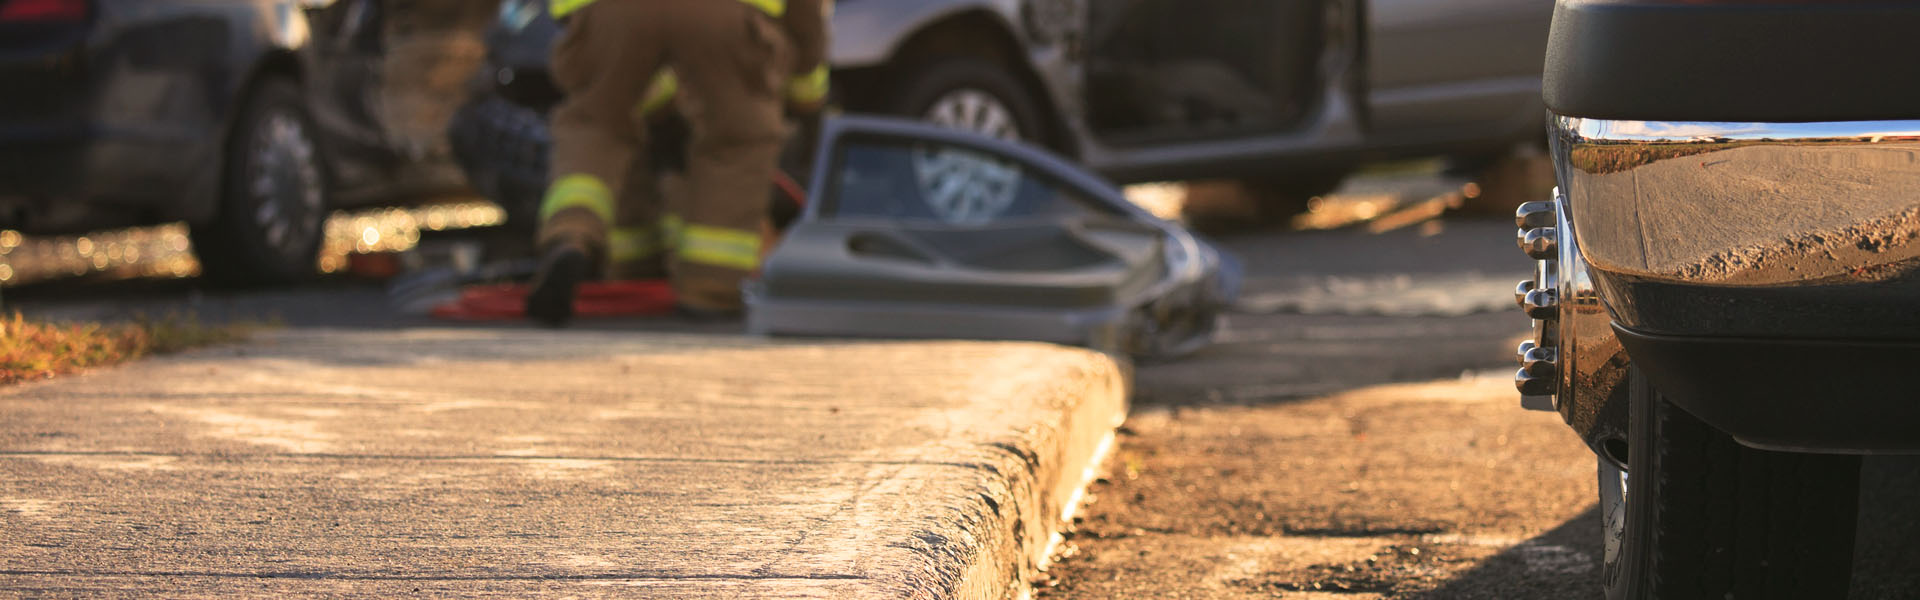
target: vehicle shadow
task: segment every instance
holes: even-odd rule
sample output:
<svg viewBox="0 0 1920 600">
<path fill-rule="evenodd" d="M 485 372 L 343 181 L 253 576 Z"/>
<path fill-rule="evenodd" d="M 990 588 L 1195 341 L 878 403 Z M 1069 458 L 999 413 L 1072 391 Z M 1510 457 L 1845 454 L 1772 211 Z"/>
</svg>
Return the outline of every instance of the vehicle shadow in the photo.
<svg viewBox="0 0 1920 600">
<path fill-rule="evenodd" d="M 1920 598 L 1920 537 L 1920 489 L 1920 456 L 1867 456 L 1862 463 L 1860 512 L 1857 523 L 1857 539 L 1850 597 L 1858 599 Z"/>
<path fill-rule="evenodd" d="M 1600 530 L 1600 511 L 1596 505 L 1547 532 L 1518 544 L 1482 561 L 1476 566 L 1454 577 L 1434 590 L 1409 596 L 1421 600 L 1451 600 L 1460 599 L 1555 600 L 1603 597 L 1600 580 L 1602 549 Z"/>
<path fill-rule="evenodd" d="M 1524 599 L 1602 598 L 1600 577 L 1603 552 L 1597 505 L 1550 531 L 1501 552 L 1433 590 L 1411 596 L 1421 600 L 1479 599 L 1485 598 Z M 1850 599 L 1887 599 L 1920 597 L 1920 544 L 1920 517 L 1913 508 L 1920 505 L 1920 456 L 1872 456 L 1863 461 L 1861 500 Z"/>
</svg>

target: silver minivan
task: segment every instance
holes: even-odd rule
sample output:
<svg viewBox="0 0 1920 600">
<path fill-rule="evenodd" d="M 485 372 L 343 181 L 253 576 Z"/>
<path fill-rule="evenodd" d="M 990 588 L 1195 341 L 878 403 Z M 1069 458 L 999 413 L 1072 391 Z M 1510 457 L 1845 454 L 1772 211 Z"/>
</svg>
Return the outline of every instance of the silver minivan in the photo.
<svg viewBox="0 0 1920 600">
<path fill-rule="evenodd" d="M 1347 170 L 1360 162 L 1423 155 L 1485 158 L 1524 142 L 1541 140 L 1544 109 L 1540 101 L 1542 63 L 1552 4 L 1541 0 L 841 0 L 836 8 L 832 60 L 842 103 L 848 110 L 913 116 L 1000 136 L 1033 141 L 1078 159 L 1099 173 L 1122 182 L 1223 177 L 1294 183 L 1299 188 L 1329 187 Z"/>
<path fill-rule="evenodd" d="M 1543 142 L 1542 59 L 1553 4 L 1542 0 L 839 0 L 834 9 L 831 53 L 836 104 L 845 111 L 911 117 L 1046 147 L 1120 183 L 1221 178 L 1251 183 L 1273 214 L 1291 214 L 1361 163 L 1421 156 L 1448 156 L 1463 164 L 1487 163 L 1518 145 Z M 506 0 L 488 44 L 499 94 L 536 109 L 557 97 L 541 73 L 557 26 L 543 15 L 546 0 Z M 489 150 L 515 136 L 470 133 L 475 164 L 496 155 L 523 157 L 517 164 L 468 170 L 521 188 L 537 189 L 544 170 L 538 150 Z M 506 132 L 539 130 L 537 115 L 492 114 L 484 98 L 468 116 Z M 524 173 L 518 177 L 495 177 L 502 170 Z"/>
</svg>

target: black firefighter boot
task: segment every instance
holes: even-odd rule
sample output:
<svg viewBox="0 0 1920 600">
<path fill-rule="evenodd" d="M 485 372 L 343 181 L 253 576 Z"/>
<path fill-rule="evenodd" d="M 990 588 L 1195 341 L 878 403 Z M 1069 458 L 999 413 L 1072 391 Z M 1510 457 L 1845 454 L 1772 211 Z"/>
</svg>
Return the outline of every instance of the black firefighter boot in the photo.
<svg viewBox="0 0 1920 600">
<path fill-rule="evenodd" d="M 591 255 L 584 245 L 574 242 L 561 242 L 553 245 L 545 254 L 533 282 L 531 290 L 526 299 L 525 312 L 528 317 L 545 326 L 556 328 L 565 326 L 573 315 L 574 301 L 578 286 L 590 278 L 593 267 Z"/>
</svg>

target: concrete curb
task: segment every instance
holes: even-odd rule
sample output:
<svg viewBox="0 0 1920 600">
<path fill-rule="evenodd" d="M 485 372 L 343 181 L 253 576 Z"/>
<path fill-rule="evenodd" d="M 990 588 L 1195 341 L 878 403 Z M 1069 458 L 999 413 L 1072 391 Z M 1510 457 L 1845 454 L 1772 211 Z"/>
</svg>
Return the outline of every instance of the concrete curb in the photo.
<svg viewBox="0 0 1920 600">
<path fill-rule="evenodd" d="M 1130 370 L 1116 367 L 1105 377 L 1059 405 L 1054 418 L 1001 438 L 979 442 L 971 451 L 978 469 L 977 480 L 950 486 L 927 498 L 930 512 L 919 519 L 927 525 L 908 536 L 909 548 L 925 566 L 903 571 L 913 577 L 902 589 L 915 598 L 992 599 L 1029 599 L 1032 583 L 1050 564 L 1055 549 L 1082 502 L 1085 491 L 1114 445 L 1116 428 L 1125 421 L 1130 393 Z M 921 590 L 946 592 L 921 594 Z"/>
<path fill-rule="evenodd" d="M 1131 376 L 1125 363 L 1095 352 L 1040 344 L 973 342 L 775 342 L 729 337 L 517 330 L 295 331 L 266 335 L 256 344 L 202 351 L 0 390 L 0 517 L 0 566 L 0 595 L 160 594 L 186 596 L 627 596 L 689 598 L 880 598 L 1014 600 L 1027 597 L 1126 414 Z"/>
</svg>

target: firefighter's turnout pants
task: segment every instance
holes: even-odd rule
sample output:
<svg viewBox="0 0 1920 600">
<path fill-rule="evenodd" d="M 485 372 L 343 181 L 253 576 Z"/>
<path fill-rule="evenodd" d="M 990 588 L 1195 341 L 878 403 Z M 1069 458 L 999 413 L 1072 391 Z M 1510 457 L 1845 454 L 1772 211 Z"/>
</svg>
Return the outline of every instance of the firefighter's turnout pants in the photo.
<svg viewBox="0 0 1920 600">
<path fill-rule="evenodd" d="M 799 64 L 777 0 L 553 0 L 554 13 L 571 20 L 552 57 L 552 74 L 567 96 L 552 116 L 552 182 L 542 207 L 539 241 L 543 249 L 557 243 L 583 243 L 604 265 L 632 262 L 665 252 L 671 282 L 681 303 L 696 309 L 733 310 L 741 306 L 739 283 L 758 268 L 772 176 L 787 133 L 782 97 Z M 676 105 L 691 126 L 684 194 L 655 193 L 645 163 L 645 101 L 656 74 L 670 67 L 678 77 Z"/>
</svg>

